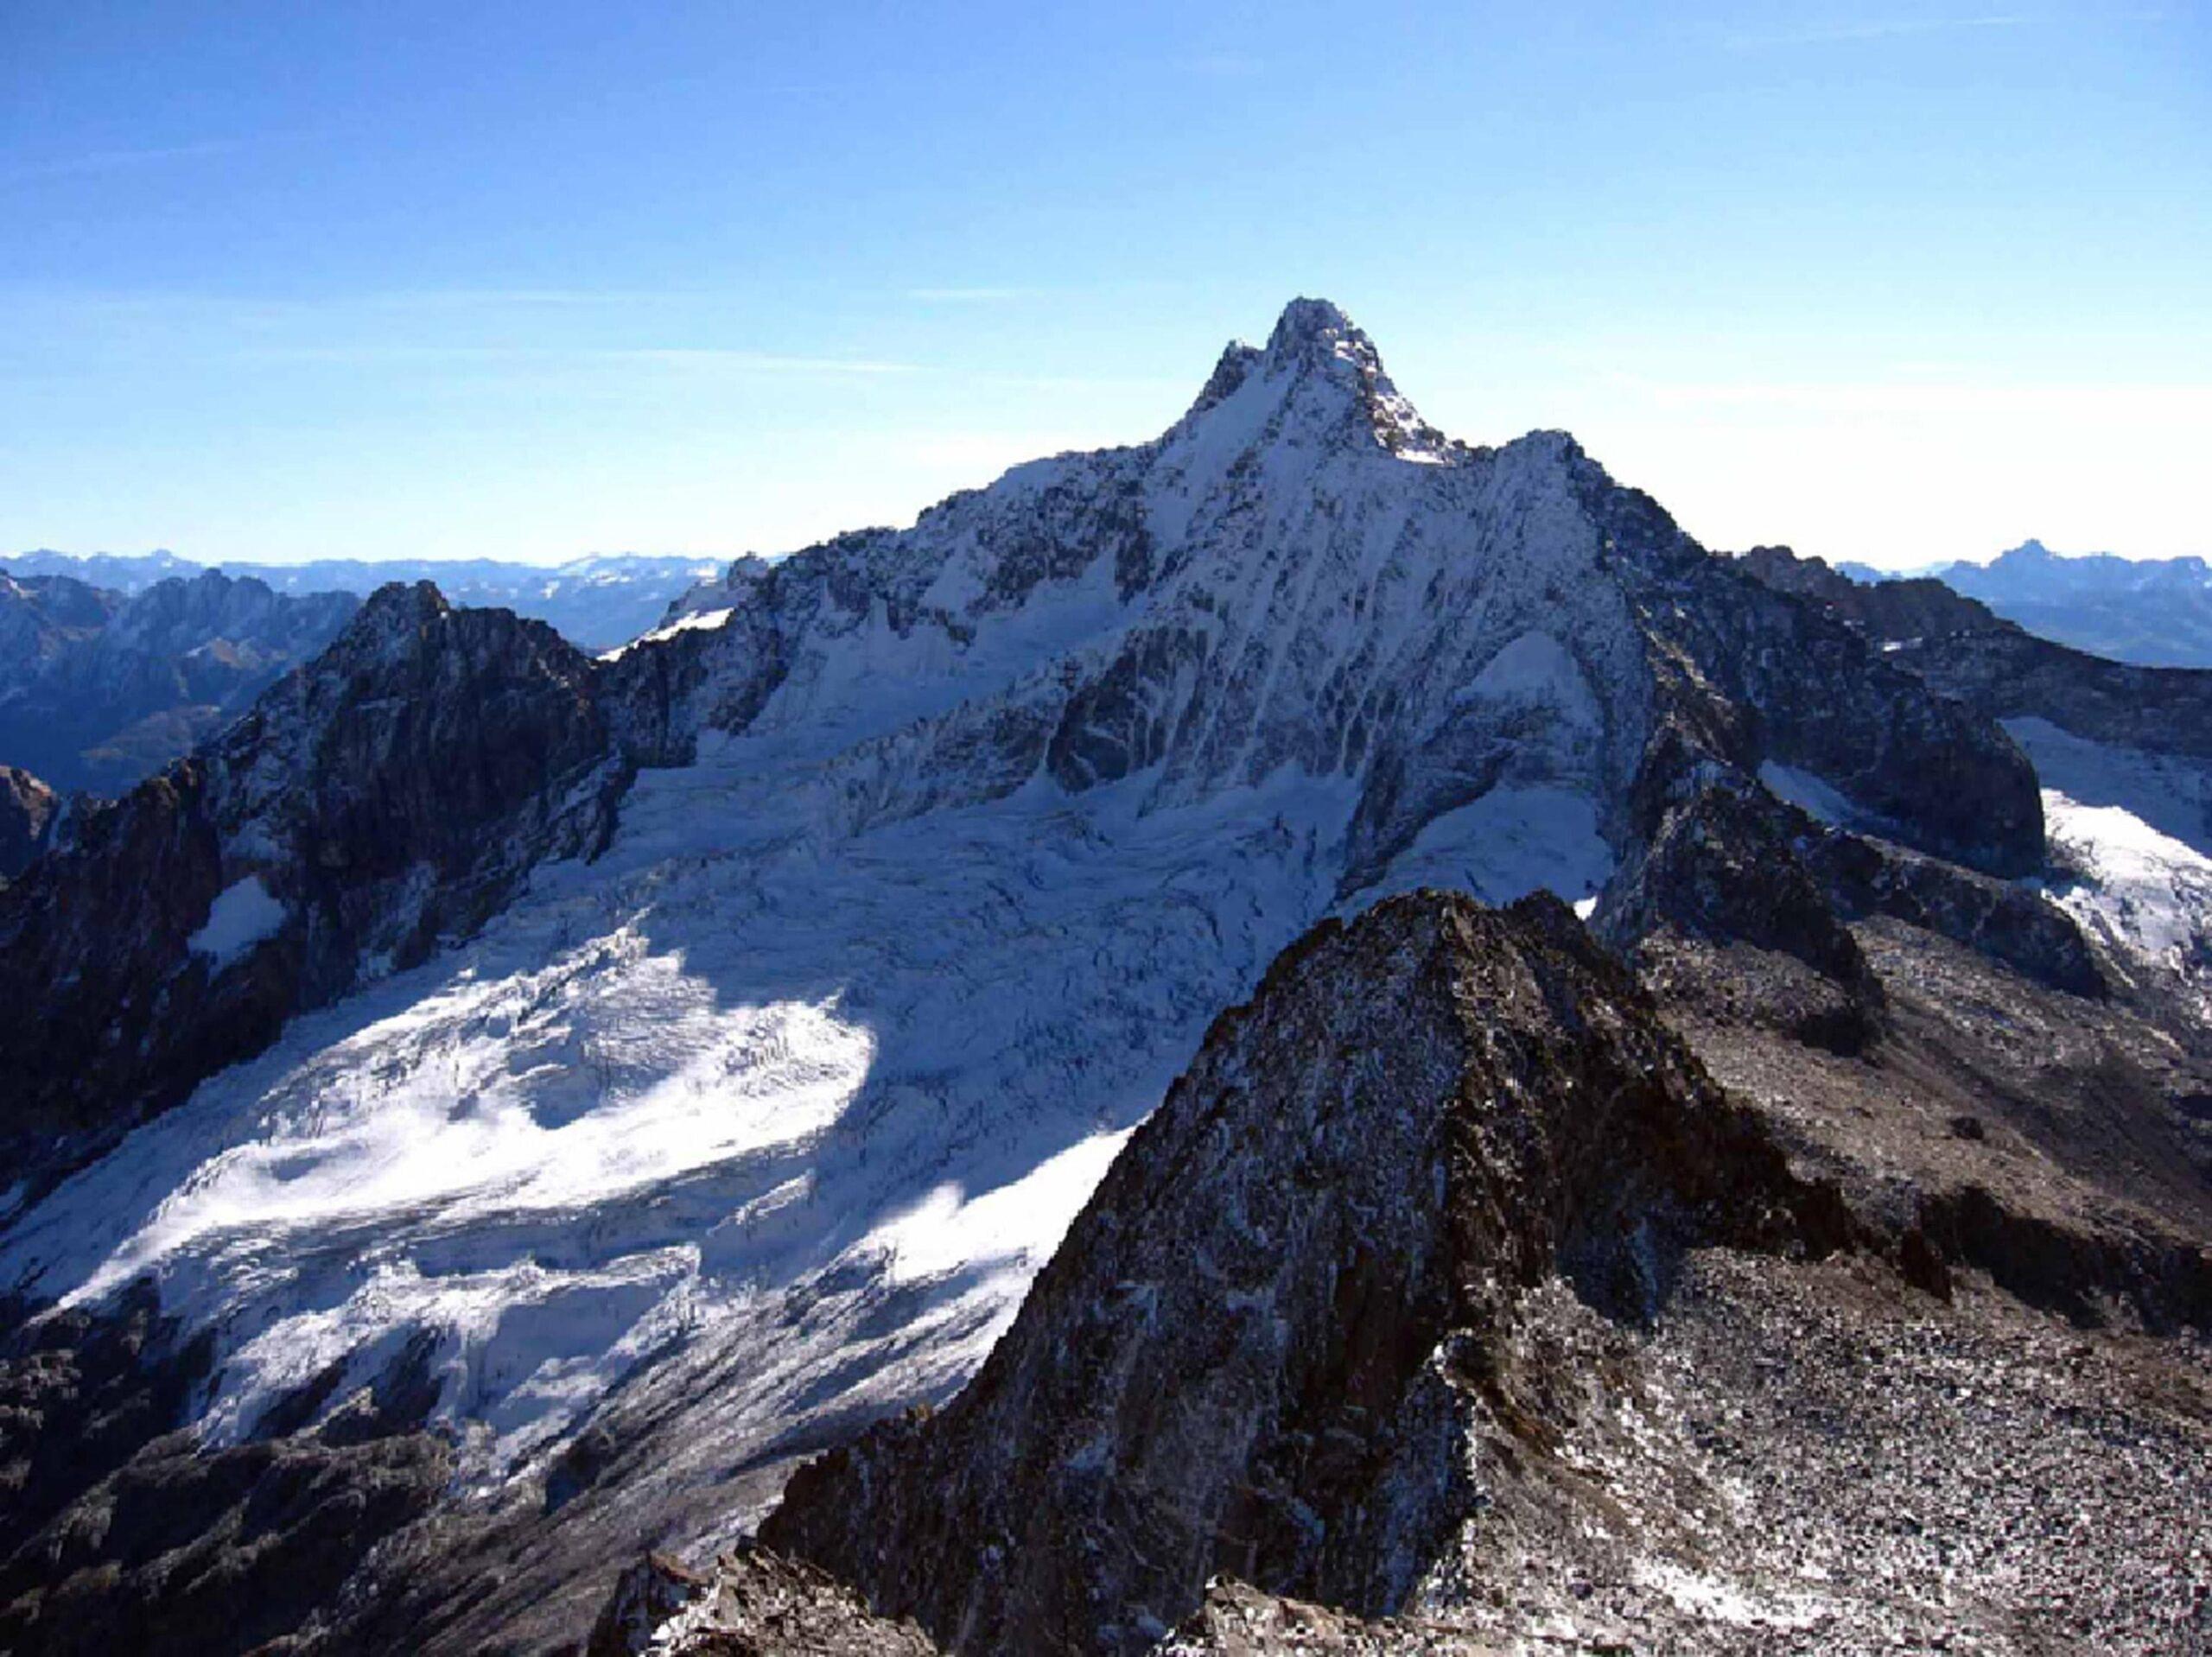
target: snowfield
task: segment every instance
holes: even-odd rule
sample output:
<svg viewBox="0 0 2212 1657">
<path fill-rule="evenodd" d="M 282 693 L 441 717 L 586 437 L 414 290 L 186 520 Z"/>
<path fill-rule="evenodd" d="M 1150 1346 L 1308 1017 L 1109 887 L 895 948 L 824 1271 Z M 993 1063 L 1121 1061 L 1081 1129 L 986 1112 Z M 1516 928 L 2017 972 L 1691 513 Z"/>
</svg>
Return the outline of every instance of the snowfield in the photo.
<svg viewBox="0 0 2212 1657">
<path fill-rule="evenodd" d="M 2043 784 L 2046 828 L 2055 863 L 2072 876 L 2053 884 L 2046 894 L 2085 930 L 2137 969 L 2171 975 L 2189 988 L 2200 1014 L 2212 1020 L 2212 765 L 2181 755 L 2151 752 L 2087 740 L 2038 719 L 2006 721 L 2006 727 L 2031 757 Z"/>
<path fill-rule="evenodd" d="M 191 951 L 208 956 L 217 971 L 230 966 L 280 929 L 286 917 L 283 905 L 270 893 L 258 876 L 247 876 L 220 892 L 212 904 L 207 919 L 188 942 Z"/>
</svg>

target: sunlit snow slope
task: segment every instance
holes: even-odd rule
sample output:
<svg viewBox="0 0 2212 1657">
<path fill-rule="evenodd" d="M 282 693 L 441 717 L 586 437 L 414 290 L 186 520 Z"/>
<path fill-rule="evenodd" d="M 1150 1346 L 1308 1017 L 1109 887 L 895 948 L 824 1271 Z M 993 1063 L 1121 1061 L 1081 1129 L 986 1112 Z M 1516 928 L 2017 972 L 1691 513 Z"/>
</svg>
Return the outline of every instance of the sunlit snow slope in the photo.
<svg viewBox="0 0 2212 1657">
<path fill-rule="evenodd" d="M 2152 752 L 2085 740 L 2041 719 L 2016 719 L 2006 727 L 2030 753 L 2045 785 L 2044 809 L 2054 854 L 2073 877 L 2053 885 L 2049 896 L 2088 932 L 2139 971 L 2171 975 L 2185 986 L 2201 1016 L 2212 1019 L 2212 765 L 2188 754 Z"/>
</svg>

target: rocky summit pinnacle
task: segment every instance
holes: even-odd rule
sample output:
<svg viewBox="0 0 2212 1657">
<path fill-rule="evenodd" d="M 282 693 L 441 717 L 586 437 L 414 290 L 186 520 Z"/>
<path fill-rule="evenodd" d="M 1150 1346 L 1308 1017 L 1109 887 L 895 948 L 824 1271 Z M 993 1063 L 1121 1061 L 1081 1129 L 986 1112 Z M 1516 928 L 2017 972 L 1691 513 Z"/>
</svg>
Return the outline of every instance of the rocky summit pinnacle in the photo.
<svg viewBox="0 0 2212 1657">
<path fill-rule="evenodd" d="M 1239 393 L 1248 406 L 1264 403 L 1277 411 L 1266 428 L 1278 437 L 1324 433 L 1361 447 L 1376 447 L 1405 459 L 1442 462 L 1466 451 L 1427 423 L 1387 376 L 1375 343 L 1340 308 L 1326 299 L 1301 297 L 1284 308 L 1263 349 L 1235 340 L 1227 345 L 1186 420 L 1196 421 Z"/>
<path fill-rule="evenodd" d="M 1271 365 L 1283 365 L 1296 358 L 1319 361 L 1338 357 L 1349 360 L 1359 357 L 1375 360 L 1375 349 L 1370 340 L 1338 306 L 1325 299 L 1302 297 L 1293 299 L 1281 313 L 1271 333 L 1266 352 Z"/>
</svg>

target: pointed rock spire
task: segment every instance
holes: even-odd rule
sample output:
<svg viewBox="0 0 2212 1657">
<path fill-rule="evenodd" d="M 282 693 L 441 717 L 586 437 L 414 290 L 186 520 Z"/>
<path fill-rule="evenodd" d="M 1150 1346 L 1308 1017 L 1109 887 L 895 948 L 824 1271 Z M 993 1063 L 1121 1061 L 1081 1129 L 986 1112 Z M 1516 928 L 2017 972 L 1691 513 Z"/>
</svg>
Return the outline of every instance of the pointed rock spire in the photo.
<svg viewBox="0 0 2212 1657">
<path fill-rule="evenodd" d="M 1282 399 L 1319 400 L 1330 418 L 1344 418 L 1349 428 L 1371 437 L 1377 446 L 1405 459 L 1448 460 L 1460 448 L 1427 423 L 1389 380 L 1372 340 L 1338 306 L 1325 299 L 1300 296 L 1285 307 L 1262 349 L 1236 340 L 1227 346 L 1190 413 L 1198 416 L 1240 392 L 1255 374 L 1280 386 Z"/>
</svg>

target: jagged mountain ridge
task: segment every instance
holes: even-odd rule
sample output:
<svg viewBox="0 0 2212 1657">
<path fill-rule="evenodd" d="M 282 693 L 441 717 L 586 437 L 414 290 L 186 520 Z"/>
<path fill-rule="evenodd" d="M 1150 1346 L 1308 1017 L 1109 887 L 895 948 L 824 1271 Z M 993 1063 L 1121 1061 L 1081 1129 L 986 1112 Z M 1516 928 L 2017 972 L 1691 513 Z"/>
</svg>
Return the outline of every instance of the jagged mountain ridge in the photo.
<svg viewBox="0 0 2212 1657">
<path fill-rule="evenodd" d="M 641 758 L 659 758 L 650 737 L 616 733 L 594 699 L 591 663 L 545 627 L 500 612 L 455 612 L 428 585 L 381 591 L 327 651 L 285 679 L 223 736 L 117 802 L 86 805 L 73 820 L 49 888 L 35 876 L 0 918 L 0 1045 L 16 1057 L 7 1133 L 26 1172 L 41 1161 L 26 1148 L 35 1136 L 79 1136 L 92 1148 L 184 1096 L 201 1076 L 264 1048 L 289 1016 L 425 957 L 442 937 L 467 934 L 496 910 L 538 859 L 593 849 L 610 833 L 613 801 Z"/>
<path fill-rule="evenodd" d="M 0 564 L 22 575 L 67 576 L 131 596 L 165 579 L 195 579 L 210 568 L 234 578 L 257 580 L 280 594 L 297 596 L 337 592 L 365 598 L 384 586 L 430 581 L 454 604 L 468 607 L 499 607 L 547 622 L 578 647 L 591 651 L 613 648 L 648 630 L 662 618 L 671 600 L 693 584 L 715 574 L 719 561 L 677 556 L 629 554 L 594 555 L 550 566 L 484 559 L 316 559 L 291 563 L 226 561 L 210 566 L 163 550 L 141 555 L 69 555 L 44 549 L 0 557 Z"/>
<path fill-rule="evenodd" d="M 1780 1152 L 1709 1085 L 1622 974 L 1554 899 L 1530 898 L 1501 914 L 1427 895 L 1385 902 L 1347 929 L 1319 928 L 1274 963 L 1252 1002 L 1217 1020 L 1198 1061 L 1119 1159 L 982 1372 L 940 1416 L 883 1428 L 798 1474 L 761 1538 L 857 1584 L 880 1614 L 912 1616 L 960 1648 L 1010 1653 L 1147 1650 L 1222 1572 L 1363 1612 L 1395 1609 L 1477 1496 L 1462 1412 L 1542 1409 L 1497 1368 L 1520 1295 L 1567 1268 L 1602 1297 L 1647 1300 L 1665 1254 L 1716 1234 L 1743 1244 L 1826 1253 L 1850 1238 L 1834 1195 L 1792 1181 Z"/>
<path fill-rule="evenodd" d="M 1188 416 L 1152 444 L 1038 462 L 925 513 L 912 530 L 852 534 L 774 564 L 743 562 L 636 645 L 595 662 L 525 626 L 405 593 L 373 602 L 338 644 L 215 747 L 122 802 L 107 822 L 0 899 L 59 1025 L 93 1044 L 125 975 L 137 1041 L 101 1063 L 149 1083 L 47 1164 L 58 1175 L 149 1108 L 198 1089 L 53 1190 L 17 1190 L 0 1264 L 22 1292 L 92 1306 L 143 1279 L 188 1338 L 217 1336 L 190 1410 L 213 1447 L 320 1431 L 365 1388 L 418 1400 L 412 1418 L 458 1446 L 454 1500 L 496 1552 L 526 1542 L 535 1563 L 473 1599 L 454 1582 L 468 1552 L 407 1553 L 364 1603 L 404 1606 L 411 1638 L 453 1649 L 573 1613 L 587 1573 L 642 1524 L 692 1537 L 747 1521 L 796 1456 L 886 1408 L 948 1393 L 979 1362 L 1092 1181 L 1226 1006 L 1313 919 L 1407 886 L 1442 881 L 1501 901 L 1541 885 L 1583 899 L 1662 836 L 1703 833 L 1716 778 L 1751 790 L 1761 766 L 1818 780 L 1904 847 L 2007 878 L 2043 864 L 2037 781 L 2018 748 L 1986 719 L 1937 697 L 1850 627 L 1711 557 L 1557 433 L 1482 450 L 1442 440 L 1396 397 L 1370 344 L 1332 306 L 1299 302 L 1263 347 L 1232 346 Z M 101 975 L 61 916 L 100 913 L 174 845 L 188 872 L 162 912 L 122 911 L 143 948 Z M 0 1037 L 60 1116 L 99 1106 L 23 1025 Z M 512 722 L 471 732 L 479 700 Z M 445 835 L 446 790 L 474 803 Z"/>
<path fill-rule="evenodd" d="M 2200 1010 L 2212 1009 L 2212 671 L 2111 662 L 2046 639 L 1932 580 L 1857 582 L 1819 561 L 1769 547 L 1745 554 L 1744 565 L 1768 584 L 1821 604 L 1878 644 L 1884 654 L 1948 696 L 2002 724 L 2035 761 L 2054 844 L 2054 890 L 2061 904 L 2090 930 L 2115 945 L 2121 960 L 2145 962 L 2190 986 Z"/>
<path fill-rule="evenodd" d="M 55 793 L 39 778 L 16 766 L 0 766 L 0 882 L 16 878 L 45 848 L 57 822 L 60 802 Z"/>
<path fill-rule="evenodd" d="M 357 607 L 350 595 L 324 592 L 296 597 L 277 593 L 260 581 L 209 572 L 165 579 L 128 596 L 59 575 L 14 576 L 0 570 L 0 759 L 33 772 L 60 790 L 117 794 L 235 721 L 282 674 L 325 648 Z"/>
</svg>

